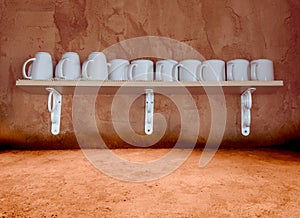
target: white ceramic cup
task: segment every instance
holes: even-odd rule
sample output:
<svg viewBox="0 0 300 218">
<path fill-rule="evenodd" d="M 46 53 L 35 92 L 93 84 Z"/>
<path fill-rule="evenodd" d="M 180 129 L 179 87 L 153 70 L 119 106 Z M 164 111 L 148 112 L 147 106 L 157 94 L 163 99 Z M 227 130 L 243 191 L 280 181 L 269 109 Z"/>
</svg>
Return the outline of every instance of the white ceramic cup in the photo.
<svg viewBox="0 0 300 218">
<path fill-rule="evenodd" d="M 144 59 L 139 59 L 141 60 L 136 60 L 132 61 L 129 67 L 128 74 L 130 80 L 154 80 L 153 63 L 152 61 Z"/>
<path fill-rule="evenodd" d="M 245 81 L 250 80 L 250 65 L 248 60 L 242 59 L 234 59 L 236 60 L 231 60 L 227 62 L 227 80 L 232 81 L 232 80 L 239 81 Z"/>
<path fill-rule="evenodd" d="M 175 69 L 178 62 L 174 60 L 166 59 L 168 60 L 161 60 L 156 62 L 156 67 L 155 80 L 170 81 L 175 81 L 175 78 L 173 77 L 175 73 Z"/>
<path fill-rule="evenodd" d="M 198 76 L 199 76 L 200 81 L 224 81 L 225 79 L 225 62 L 222 60 L 205 60 L 201 65 Z"/>
<path fill-rule="evenodd" d="M 130 64 L 128 60 L 122 59 L 114 59 L 110 61 L 109 62 L 109 74 L 108 76 L 110 80 L 128 80 L 128 69 Z"/>
<path fill-rule="evenodd" d="M 108 71 L 107 67 L 108 65 L 105 54 L 102 52 L 94 52 L 90 53 L 87 60 L 83 62 L 82 67 L 82 78 L 86 80 L 107 80 L 108 78 Z"/>
<path fill-rule="evenodd" d="M 40 52 L 36 53 L 34 58 L 29 59 L 23 64 L 22 71 L 24 78 L 32 80 L 48 80 L 53 78 L 53 64 L 52 59 L 50 54 L 46 52 Z M 33 63 L 29 65 L 28 72 L 26 72 L 26 67 L 29 62 L 33 62 Z"/>
<path fill-rule="evenodd" d="M 257 59 L 259 60 L 255 60 L 251 61 L 251 80 L 274 80 L 274 73 L 273 64 L 272 60 L 266 59 Z"/>
<path fill-rule="evenodd" d="M 197 75 L 197 73 L 201 65 L 201 61 L 199 60 L 192 59 L 188 59 L 186 60 L 180 61 L 179 64 L 176 65 L 173 78 L 174 77 L 176 81 L 180 80 L 181 81 L 196 81 L 198 80 Z"/>
<path fill-rule="evenodd" d="M 62 58 L 58 63 L 56 67 L 55 75 L 57 79 L 72 80 L 76 80 L 80 79 L 81 75 L 81 71 L 79 55 L 77 53 L 73 52 L 67 52 L 63 54 Z"/>
</svg>

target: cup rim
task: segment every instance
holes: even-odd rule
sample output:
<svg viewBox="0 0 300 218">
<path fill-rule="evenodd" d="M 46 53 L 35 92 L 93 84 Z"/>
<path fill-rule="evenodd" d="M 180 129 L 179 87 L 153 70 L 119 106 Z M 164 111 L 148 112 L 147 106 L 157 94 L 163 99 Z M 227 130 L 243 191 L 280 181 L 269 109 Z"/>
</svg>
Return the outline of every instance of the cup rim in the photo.
<svg viewBox="0 0 300 218">
<path fill-rule="evenodd" d="M 184 59 L 186 60 L 181 60 L 179 63 L 191 62 L 196 63 L 202 63 L 201 60 L 195 59 Z"/>
<path fill-rule="evenodd" d="M 106 55 L 102 52 L 91 52 L 88 56 L 89 59 L 92 58 L 98 57 L 100 55 L 104 56 Z"/>
<path fill-rule="evenodd" d="M 148 63 L 152 63 L 153 65 L 153 61 L 146 59 L 139 59 L 131 61 L 131 63 L 142 63 L 143 62 Z"/>
<path fill-rule="evenodd" d="M 104 56 L 104 53 L 102 52 L 92 52 L 88 54 L 90 55 L 88 56 L 94 55 L 98 55 L 103 54 Z"/>
<path fill-rule="evenodd" d="M 254 62 L 258 62 L 256 61 L 263 62 L 274 62 L 270 59 L 255 59 L 251 61 L 251 63 Z"/>
<path fill-rule="evenodd" d="M 74 52 L 66 52 L 62 55 L 64 56 L 65 55 L 70 55 L 79 56 L 78 53 Z"/>
<path fill-rule="evenodd" d="M 245 62 L 249 63 L 250 61 L 246 59 L 231 59 L 233 60 L 228 60 L 227 63 L 235 61 L 244 62 Z"/>
<path fill-rule="evenodd" d="M 126 63 L 124 62 L 128 63 L 127 62 L 129 63 L 129 61 L 125 59 L 113 59 L 109 61 L 109 63 L 114 62 L 121 62 Z"/>
<path fill-rule="evenodd" d="M 212 62 L 217 63 L 215 62 L 220 63 L 225 63 L 225 61 L 220 59 L 209 59 L 211 60 L 206 60 L 202 62 L 204 63 L 208 63 Z"/>
<path fill-rule="evenodd" d="M 160 60 L 155 63 L 158 64 L 164 62 L 170 62 L 175 64 L 179 63 L 175 60 L 171 59 L 162 59 L 164 60 Z"/>
</svg>

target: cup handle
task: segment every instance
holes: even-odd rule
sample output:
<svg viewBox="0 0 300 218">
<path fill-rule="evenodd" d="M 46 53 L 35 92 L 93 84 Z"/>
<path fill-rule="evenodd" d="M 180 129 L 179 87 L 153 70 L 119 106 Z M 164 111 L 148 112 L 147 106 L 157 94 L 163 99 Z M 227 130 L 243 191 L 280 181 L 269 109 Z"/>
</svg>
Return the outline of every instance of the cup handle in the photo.
<svg viewBox="0 0 300 218">
<path fill-rule="evenodd" d="M 227 74 L 228 72 L 227 76 L 227 80 L 235 80 L 234 77 L 233 72 L 234 64 L 230 63 L 228 65 Z"/>
<path fill-rule="evenodd" d="M 84 79 L 88 79 L 91 77 L 88 75 L 87 68 L 89 63 L 95 61 L 93 60 L 88 60 L 84 62 L 82 66 L 82 76 Z"/>
<path fill-rule="evenodd" d="M 200 76 L 199 75 L 202 64 L 201 63 L 197 66 L 196 71 L 196 80 L 199 81 L 200 81 Z"/>
<path fill-rule="evenodd" d="M 258 80 L 257 75 L 257 68 L 258 64 L 256 62 L 252 62 L 254 63 L 251 63 L 251 79 L 254 80 Z"/>
<path fill-rule="evenodd" d="M 174 71 L 173 72 L 173 77 L 175 81 L 179 81 L 179 68 L 184 66 L 181 64 L 177 64 L 175 67 Z"/>
<path fill-rule="evenodd" d="M 162 72 L 163 64 L 158 64 L 156 72 L 156 78 L 154 79 L 158 80 L 162 80 L 162 75 L 161 77 Z"/>
<path fill-rule="evenodd" d="M 26 72 L 26 66 L 29 62 L 34 61 L 37 59 L 35 58 L 31 58 L 27 60 L 23 65 L 22 69 L 22 73 L 24 77 L 24 78 L 29 79 L 31 80 L 32 78 L 31 74 L 30 77 Z"/>
<path fill-rule="evenodd" d="M 60 78 L 64 79 L 65 77 L 63 74 L 63 65 L 66 60 L 70 60 L 67 58 L 63 58 L 65 59 L 60 60 L 57 65 L 57 77 Z"/>
<path fill-rule="evenodd" d="M 111 63 L 105 63 L 107 64 L 107 68 L 111 68 Z"/>
<path fill-rule="evenodd" d="M 133 80 L 133 70 L 136 66 L 136 64 L 131 64 L 128 71 L 128 76 L 129 80 Z"/>
<path fill-rule="evenodd" d="M 198 80 L 203 81 L 205 81 L 203 76 L 203 72 L 205 71 L 203 71 L 205 67 L 206 69 L 207 65 L 206 63 L 202 64 L 201 63 L 197 76 L 198 76 Z"/>
</svg>

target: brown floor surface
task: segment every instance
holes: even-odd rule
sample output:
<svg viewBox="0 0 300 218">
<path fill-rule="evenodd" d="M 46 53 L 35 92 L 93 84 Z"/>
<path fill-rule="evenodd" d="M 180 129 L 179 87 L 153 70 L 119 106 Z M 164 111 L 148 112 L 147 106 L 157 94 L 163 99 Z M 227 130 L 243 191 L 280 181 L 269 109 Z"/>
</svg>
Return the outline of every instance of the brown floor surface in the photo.
<svg viewBox="0 0 300 218">
<path fill-rule="evenodd" d="M 0 217 L 300 217 L 300 154 L 291 152 L 267 150 L 250 150 L 246 151 L 230 150 L 219 150 L 213 160 L 204 168 L 198 167 L 201 150 L 194 150 L 189 158 L 180 168 L 163 178 L 150 182 L 136 183 L 119 181 L 102 173 L 91 164 L 80 150 L 66 150 L 62 151 L 6 151 L 0 153 Z M 139 149 L 131 150 L 121 149 L 114 152 L 125 158 L 137 161 L 153 160 L 167 153 L 168 149 Z"/>
</svg>

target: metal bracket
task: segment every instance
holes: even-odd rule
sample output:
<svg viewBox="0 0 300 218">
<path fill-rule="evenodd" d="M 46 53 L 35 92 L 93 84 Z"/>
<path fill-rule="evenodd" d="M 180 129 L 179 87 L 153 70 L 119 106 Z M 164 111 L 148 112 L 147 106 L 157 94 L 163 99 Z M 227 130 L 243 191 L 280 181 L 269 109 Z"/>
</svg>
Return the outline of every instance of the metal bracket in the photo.
<svg viewBox="0 0 300 218">
<path fill-rule="evenodd" d="M 153 131 L 153 120 L 154 102 L 154 96 L 153 89 L 145 89 L 146 93 L 146 97 L 145 114 L 145 132 L 147 135 L 151 135 Z"/>
<path fill-rule="evenodd" d="M 241 131 L 242 135 L 247 136 L 250 134 L 251 113 L 252 101 L 252 93 L 257 89 L 255 88 L 249 88 L 243 92 L 241 96 Z"/>
<path fill-rule="evenodd" d="M 48 102 L 48 110 L 51 114 L 51 132 L 54 136 L 55 135 L 59 134 L 60 130 L 61 111 L 62 99 L 62 97 L 60 93 L 53 88 L 46 88 L 47 91 L 49 91 Z"/>
</svg>

